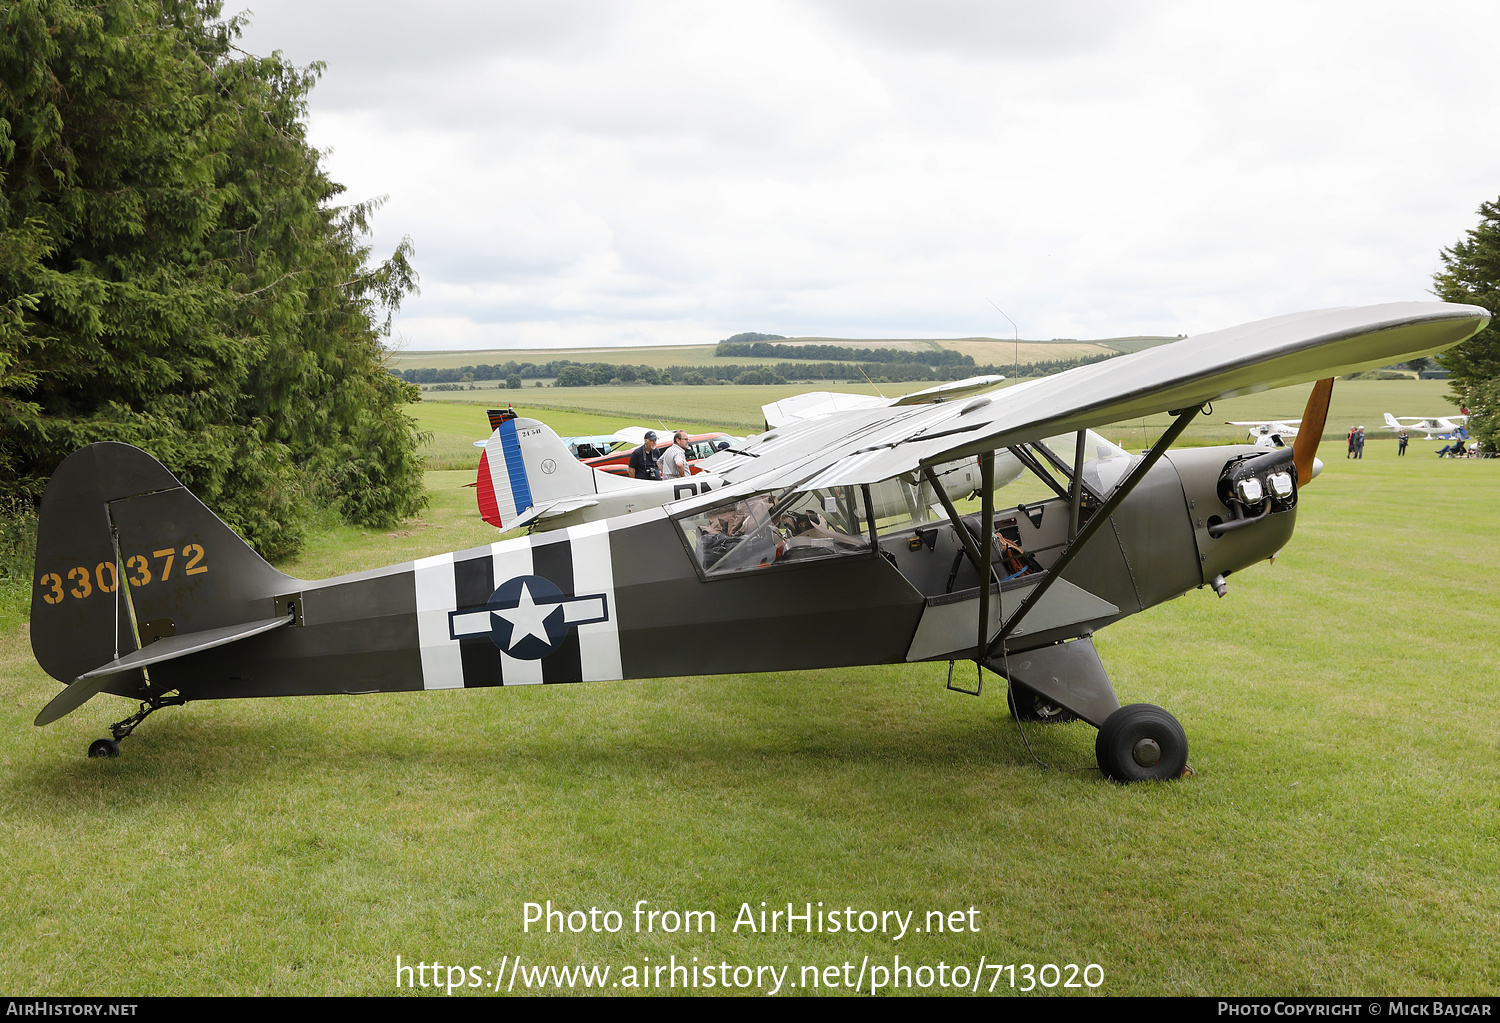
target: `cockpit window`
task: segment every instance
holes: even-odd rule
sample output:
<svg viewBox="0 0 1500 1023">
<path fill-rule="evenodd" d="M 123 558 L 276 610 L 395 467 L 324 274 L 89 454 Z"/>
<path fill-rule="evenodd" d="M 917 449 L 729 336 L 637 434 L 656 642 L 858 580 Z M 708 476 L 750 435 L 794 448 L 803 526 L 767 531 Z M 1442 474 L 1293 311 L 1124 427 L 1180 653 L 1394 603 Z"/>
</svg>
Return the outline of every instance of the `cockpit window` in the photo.
<svg viewBox="0 0 1500 1023">
<path fill-rule="evenodd" d="M 676 521 L 705 575 L 715 577 L 803 561 L 856 554 L 868 554 L 870 549 L 863 499 L 858 488 L 842 487 L 805 493 L 769 492 L 725 501 Z"/>
</svg>

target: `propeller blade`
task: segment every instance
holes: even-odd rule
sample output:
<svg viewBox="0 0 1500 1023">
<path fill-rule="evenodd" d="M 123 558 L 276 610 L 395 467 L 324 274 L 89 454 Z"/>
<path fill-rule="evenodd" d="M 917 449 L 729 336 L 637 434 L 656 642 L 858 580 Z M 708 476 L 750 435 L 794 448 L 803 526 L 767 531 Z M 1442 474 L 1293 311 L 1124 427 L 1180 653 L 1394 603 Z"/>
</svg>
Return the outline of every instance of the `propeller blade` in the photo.
<svg viewBox="0 0 1500 1023">
<path fill-rule="evenodd" d="M 1312 390 L 1293 444 L 1293 452 L 1299 487 L 1313 480 L 1315 456 L 1325 425 L 1334 381 L 1333 377 L 1317 381 Z"/>
</svg>

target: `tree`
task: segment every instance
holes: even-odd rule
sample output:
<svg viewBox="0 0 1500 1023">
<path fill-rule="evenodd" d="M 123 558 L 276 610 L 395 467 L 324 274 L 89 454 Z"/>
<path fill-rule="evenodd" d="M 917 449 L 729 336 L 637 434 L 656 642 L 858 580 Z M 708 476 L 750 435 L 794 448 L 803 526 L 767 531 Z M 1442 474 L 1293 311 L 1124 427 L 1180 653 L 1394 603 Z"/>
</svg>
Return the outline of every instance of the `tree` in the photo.
<svg viewBox="0 0 1500 1023">
<path fill-rule="evenodd" d="M 218 0 L 11 0 L 0 13 L 0 491 L 38 496 L 54 466 L 77 446 L 103 439 L 125 440 L 150 450 L 268 557 L 294 551 L 313 506 L 332 505 L 350 522 L 382 526 L 414 512 L 423 502 L 416 434 L 403 408 L 418 392 L 382 367 L 382 339 L 402 298 L 416 289 L 408 241 L 386 262 L 371 265 L 366 237 L 380 200 L 337 206 L 342 187 L 328 179 L 305 135 L 306 100 L 322 67 L 303 69 L 236 50 L 240 20 L 220 20 Z"/>
<path fill-rule="evenodd" d="M 1441 252 L 1442 268 L 1435 276 L 1435 293 L 1444 300 L 1481 306 L 1500 318 L 1500 203 L 1485 202 L 1479 208 L 1480 224 L 1465 235 L 1464 239 Z M 1470 410 L 1469 430 L 1489 452 L 1500 446 L 1500 332 L 1493 317 L 1488 327 L 1440 357 L 1441 364 L 1451 372 L 1450 384 L 1455 400 Z"/>
</svg>

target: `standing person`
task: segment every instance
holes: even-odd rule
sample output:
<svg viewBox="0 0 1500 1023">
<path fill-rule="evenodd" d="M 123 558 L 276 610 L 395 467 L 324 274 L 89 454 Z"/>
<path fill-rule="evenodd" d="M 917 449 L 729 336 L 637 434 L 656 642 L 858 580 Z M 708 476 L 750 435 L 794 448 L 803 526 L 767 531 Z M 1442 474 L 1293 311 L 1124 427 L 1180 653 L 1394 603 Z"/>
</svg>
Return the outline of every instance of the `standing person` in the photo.
<svg viewBox="0 0 1500 1023">
<path fill-rule="evenodd" d="M 658 435 L 653 431 L 647 431 L 644 436 L 644 443 L 630 455 L 627 465 L 627 472 L 631 478 L 657 481 L 661 480 L 660 465 L 654 452 Z"/>
<path fill-rule="evenodd" d="M 1354 443 L 1354 453 L 1353 457 L 1356 459 L 1362 459 L 1365 442 L 1364 426 L 1360 426 L 1356 428 Z"/>
<path fill-rule="evenodd" d="M 1409 436 L 1407 430 L 1402 430 L 1399 435 L 1398 457 L 1404 456 L 1406 452 L 1409 440 Z"/>
<path fill-rule="evenodd" d="M 1355 445 L 1355 429 L 1351 428 L 1347 435 L 1347 448 L 1346 459 L 1351 459 L 1354 457 Z"/>
<path fill-rule="evenodd" d="M 660 459 L 661 479 L 666 480 L 685 478 L 689 473 L 685 452 L 688 445 L 688 440 L 685 431 L 679 430 L 674 433 L 672 443 L 666 447 Z"/>
</svg>

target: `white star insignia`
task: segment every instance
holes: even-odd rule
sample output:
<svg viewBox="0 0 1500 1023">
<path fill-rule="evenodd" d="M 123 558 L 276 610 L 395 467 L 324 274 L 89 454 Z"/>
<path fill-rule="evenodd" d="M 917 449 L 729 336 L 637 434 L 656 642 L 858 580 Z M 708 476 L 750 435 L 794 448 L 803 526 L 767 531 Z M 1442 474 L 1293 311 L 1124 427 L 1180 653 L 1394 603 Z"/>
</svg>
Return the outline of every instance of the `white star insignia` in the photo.
<svg viewBox="0 0 1500 1023">
<path fill-rule="evenodd" d="M 509 645 L 512 650 L 528 637 L 536 637 L 549 647 L 552 642 L 546 631 L 544 623 L 546 618 L 556 610 L 556 604 L 539 605 L 535 603 L 525 583 L 523 583 L 518 605 L 514 608 L 491 610 L 491 615 L 495 618 L 502 619 L 510 624 L 512 628 Z"/>
</svg>

